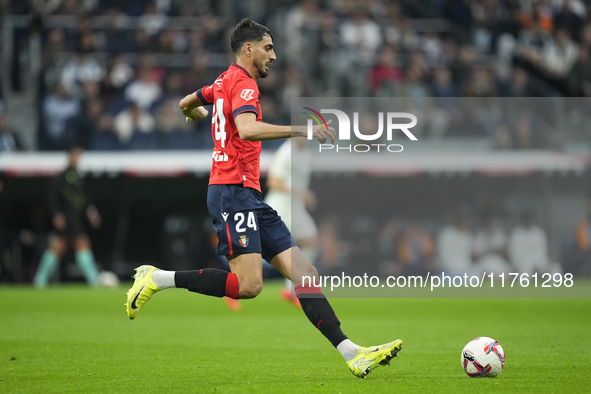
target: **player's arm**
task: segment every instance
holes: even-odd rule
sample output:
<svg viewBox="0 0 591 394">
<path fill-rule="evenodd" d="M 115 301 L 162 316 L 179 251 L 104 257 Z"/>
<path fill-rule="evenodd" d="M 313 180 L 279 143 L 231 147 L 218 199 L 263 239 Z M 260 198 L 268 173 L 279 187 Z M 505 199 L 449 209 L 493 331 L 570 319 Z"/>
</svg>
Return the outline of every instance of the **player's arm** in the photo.
<svg viewBox="0 0 591 394">
<path fill-rule="evenodd" d="M 281 178 L 270 175 L 267 178 L 267 185 L 269 189 L 274 190 L 288 194 L 291 193 L 291 190 Z"/>
<path fill-rule="evenodd" d="M 234 120 L 238 131 L 239 136 L 242 140 L 253 141 L 262 141 L 280 139 L 295 137 L 307 137 L 307 128 L 304 126 L 279 126 L 256 121 L 256 114 L 252 112 L 243 112 L 236 116 Z M 330 126 L 327 130 L 316 125 L 313 129 L 313 137 L 317 139 L 320 143 L 325 143 L 329 137 L 334 144 L 335 136 L 335 130 Z M 331 121 L 326 124 L 330 125 Z"/>
<path fill-rule="evenodd" d="M 196 92 L 190 94 L 185 97 L 179 102 L 179 106 L 181 109 L 183 114 L 186 116 L 187 122 L 200 120 L 204 118 L 208 115 L 208 111 L 203 107 L 197 96 Z"/>
</svg>

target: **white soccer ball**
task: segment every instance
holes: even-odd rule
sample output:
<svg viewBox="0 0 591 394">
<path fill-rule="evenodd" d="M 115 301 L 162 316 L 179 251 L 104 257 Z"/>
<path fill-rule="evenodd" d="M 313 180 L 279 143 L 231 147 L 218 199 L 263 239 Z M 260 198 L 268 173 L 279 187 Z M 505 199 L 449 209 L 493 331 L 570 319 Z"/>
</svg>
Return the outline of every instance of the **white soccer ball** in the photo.
<svg viewBox="0 0 591 394">
<path fill-rule="evenodd" d="M 117 276 L 117 275 L 110 271 L 102 271 L 99 275 L 98 279 L 98 283 L 100 286 L 109 287 L 115 287 L 119 286 L 119 280 Z"/>
<path fill-rule="evenodd" d="M 462 350 L 461 359 L 462 366 L 467 375 L 471 377 L 496 377 L 502 372 L 505 362 L 505 354 L 503 349 L 500 344 L 493 339 L 488 337 L 478 337 L 469 342 Z"/>
</svg>

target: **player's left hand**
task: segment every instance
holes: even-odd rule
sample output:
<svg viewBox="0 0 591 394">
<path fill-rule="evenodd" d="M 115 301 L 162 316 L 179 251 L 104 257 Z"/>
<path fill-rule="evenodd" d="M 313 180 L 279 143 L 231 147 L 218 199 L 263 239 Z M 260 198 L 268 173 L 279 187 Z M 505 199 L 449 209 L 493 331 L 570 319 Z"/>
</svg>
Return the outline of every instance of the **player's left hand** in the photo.
<svg viewBox="0 0 591 394">
<path fill-rule="evenodd" d="M 208 110 L 200 106 L 192 109 L 191 110 L 183 111 L 183 113 L 186 117 L 186 122 L 188 123 L 192 121 L 197 121 L 204 118 L 208 115 Z"/>
<path fill-rule="evenodd" d="M 98 211 L 94 208 L 87 210 L 87 214 L 90 225 L 95 229 L 97 229 L 101 226 L 102 222 L 102 219 Z"/>
<path fill-rule="evenodd" d="M 328 128 L 322 127 L 315 125 L 313 128 L 313 137 L 317 139 L 321 144 L 325 143 L 329 137 L 331 139 L 331 143 L 334 143 L 336 137 L 336 133 L 333 127 L 330 127 L 332 120 L 329 120 L 327 123 Z"/>
</svg>

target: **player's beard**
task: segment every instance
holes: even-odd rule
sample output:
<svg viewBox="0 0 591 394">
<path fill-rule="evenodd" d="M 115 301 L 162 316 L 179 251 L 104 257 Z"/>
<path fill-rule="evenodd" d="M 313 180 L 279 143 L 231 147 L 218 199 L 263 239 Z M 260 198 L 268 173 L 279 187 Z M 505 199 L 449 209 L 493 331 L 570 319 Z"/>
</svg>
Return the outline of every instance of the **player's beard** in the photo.
<svg viewBox="0 0 591 394">
<path fill-rule="evenodd" d="M 260 62 L 256 61 L 254 61 L 253 64 L 258 71 L 261 78 L 266 78 L 264 77 L 268 76 L 268 72 L 265 68 L 265 65 Z"/>
</svg>

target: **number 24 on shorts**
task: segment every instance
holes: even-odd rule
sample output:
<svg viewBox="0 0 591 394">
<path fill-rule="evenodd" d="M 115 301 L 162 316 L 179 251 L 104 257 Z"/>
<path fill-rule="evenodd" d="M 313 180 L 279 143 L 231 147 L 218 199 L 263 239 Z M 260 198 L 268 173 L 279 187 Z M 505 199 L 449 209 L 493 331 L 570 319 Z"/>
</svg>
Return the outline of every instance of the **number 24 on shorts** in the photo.
<svg viewBox="0 0 591 394">
<path fill-rule="evenodd" d="M 245 219 L 245 214 L 242 212 L 237 212 L 234 216 L 234 221 L 238 223 L 236 223 L 236 233 L 242 233 L 246 231 L 246 228 L 242 227 L 244 223 Z M 257 232 L 257 224 L 255 218 L 254 212 L 248 211 L 246 219 L 246 226 L 253 229 Z"/>
</svg>

